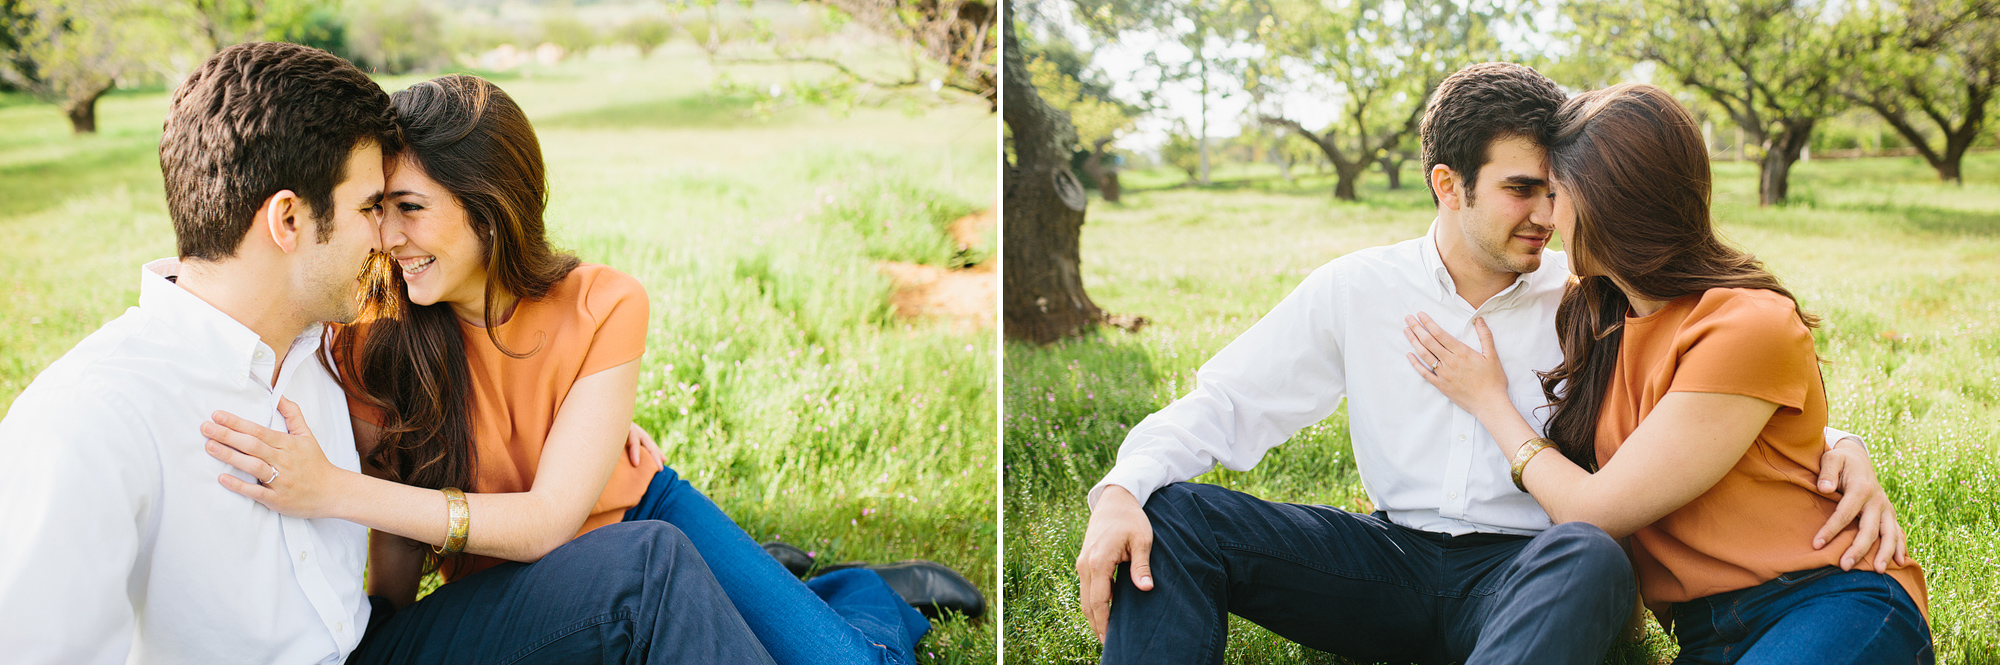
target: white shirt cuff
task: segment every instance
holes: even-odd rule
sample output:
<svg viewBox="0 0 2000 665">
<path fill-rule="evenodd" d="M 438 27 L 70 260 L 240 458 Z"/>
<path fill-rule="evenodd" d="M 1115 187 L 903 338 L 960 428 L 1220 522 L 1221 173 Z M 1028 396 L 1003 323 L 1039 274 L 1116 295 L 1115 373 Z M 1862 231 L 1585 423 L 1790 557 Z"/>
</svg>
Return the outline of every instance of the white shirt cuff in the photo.
<svg viewBox="0 0 2000 665">
<path fill-rule="evenodd" d="M 1824 430 L 1824 437 L 1826 446 L 1830 450 L 1837 446 L 1838 442 L 1843 439 L 1851 437 L 1858 441 L 1863 448 L 1864 452 L 1868 452 L 1867 442 L 1857 435 L 1827 426 Z"/>
<path fill-rule="evenodd" d="M 1163 466 L 1151 458 L 1135 456 L 1118 461 L 1110 472 L 1091 489 L 1087 496 L 1087 503 L 1093 511 L 1105 487 L 1112 485 L 1123 487 L 1135 497 L 1142 508 L 1153 492 L 1172 482 Z"/>
</svg>

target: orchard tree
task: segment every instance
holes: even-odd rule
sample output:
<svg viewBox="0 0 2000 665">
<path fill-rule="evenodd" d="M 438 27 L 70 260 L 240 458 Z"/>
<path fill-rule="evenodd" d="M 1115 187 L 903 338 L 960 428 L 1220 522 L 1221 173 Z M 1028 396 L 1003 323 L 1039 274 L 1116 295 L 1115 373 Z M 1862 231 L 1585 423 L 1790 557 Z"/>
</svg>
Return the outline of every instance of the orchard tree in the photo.
<svg viewBox="0 0 2000 665">
<path fill-rule="evenodd" d="M 1197 183 L 1206 185 L 1210 180 L 1211 163 L 1209 130 L 1210 101 L 1221 95 L 1226 81 L 1241 80 L 1247 63 L 1240 47 L 1254 42 L 1254 29 L 1269 12 L 1268 0 L 1076 0 L 1078 18 L 1095 36 L 1106 41 L 1118 41 L 1134 33 L 1152 33 L 1182 46 L 1190 54 L 1186 61 L 1162 60 L 1157 50 L 1144 55 L 1147 66 L 1158 74 L 1161 81 L 1192 82 L 1199 96 L 1192 131 L 1198 157 Z M 1142 91 L 1144 106 L 1155 106 L 1157 91 Z"/>
<path fill-rule="evenodd" d="M 97 132 L 95 102 L 114 88 L 121 77 L 137 75 L 144 70 L 142 55 L 149 50 L 145 30 L 134 29 L 148 19 L 141 8 L 118 0 L 0 0 L 0 27 L 13 47 L 0 62 L 0 78 L 41 100 L 59 106 L 78 135 Z"/>
<path fill-rule="evenodd" d="M 1944 0 L 1897 0 L 1894 4 L 1849 16 L 1858 31 L 1879 30 L 1878 47 L 1862 55 L 1845 93 L 1848 99 L 1875 112 L 1925 158 L 1943 181 L 1962 185 L 1961 159 L 1974 142 L 1980 138 L 2000 88 L 2000 12 L 1991 1 Z M 1935 131 L 1935 140 L 1924 131 L 1926 126 Z"/>
<path fill-rule="evenodd" d="M 1835 20 L 1842 5 L 1812 0 L 1585 0 L 1561 6 L 1576 32 L 1574 43 L 1587 47 L 1581 58 L 1609 54 L 1656 62 L 1661 73 L 1702 94 L 1731 117 L 1761 151 L 1759 170 L 1759 205 L 1781 204 L 1786 200 L 1789 171 L 1807 145 L 1816 123 L 1844 110 L 1848 103 L 1841 90 L 1842 81 L 1853 74 L 1856 56 L 1872 50 L 1875 43 L 1869 34 L 1852 30 L 1852 23 Z"/>
<path fill-rule="evenodd" d="M 1008 30 L 1003 38 L 1005 59 L 1003 120 L 1009 132 L 1012 160 L 1006 167 L 1003 198 L 1004 236 L 1003 332 L 1009 338 L 1044 344 L 1082 333 L 1101 321 L 1104 315 L 1084 291 L 1080 265 L 1080 238 L 1088 198 L 1069 165 L 1077 144 L 1077 131 L 1066 113 L 1045 101 L 1036 89 L 1014 30 Z"/>
<path fill-rule="evenodd" d="M 1118 134 L 1131 128 L 1133 120 L 1120 105 L 1089 93 L 1078 79 L 1059 69 L 1057 63 L 1049 59 L 1032 58 L 1027 67 L 1032 82 L 1043 101 L 1068 115 L 1077 133 L 1079 144 L 1087 146 L 1090 153 L 1084 164 L 1084 171 L 1093 178 L 1106 201 L 1117 202 L 1120 196 L 1116 173 L 1105 164 L 1110 144 L 1115 140 Z"/>
<path fill-rule="evenodd" d="M 1279 110 L 1261 115 L 1262 122 L 1283 127 L 1319 147 L 1336 173 L 1335 198 L 1357 201 L 1357 179 L 1371 166 L 1381 166 L 1398 186 L 1397 168 L 1408 155 L 1402 148 L 1413 141 L 1430 97 L 1441 81 L 1461 66 L 1493 57 L 1500 51 L 1488 28 L 1501 14 L 1496 7 L 1445 0 L 1339 0 L 1330 3 L 1292 0 L 1278 3 L 1270 21 L 1258 31 L 1265 36 L 1267 58 L 1248 85 L 1282 90 L 1298 88 L 1304 82 L 1324 81 L 1330 89 L 1320 91 L 1339 107 L 1335 123 L 1317 132 Z M 1271 92 L 1263 92 L 1260 99 L 1277 97 Z"/>
</svg>

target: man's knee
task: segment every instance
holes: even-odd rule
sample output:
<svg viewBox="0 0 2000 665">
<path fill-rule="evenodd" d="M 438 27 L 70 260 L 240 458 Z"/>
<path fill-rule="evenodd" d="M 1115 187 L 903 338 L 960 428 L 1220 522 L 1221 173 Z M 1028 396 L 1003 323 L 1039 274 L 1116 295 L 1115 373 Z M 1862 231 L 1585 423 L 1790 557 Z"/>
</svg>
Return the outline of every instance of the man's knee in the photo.
<svg viewBox="0 0 2000 665">
<path fill-rule="evenodd" d="M 1237 498 L 1241 494 L 1221 487 L 1202 483 L 1177 482 L 1158 489 L 1149 498 L 1143 508 L 1155 533 L 1157 542 L 1161 531 L 1188 533 L 1197 529 L 1205 532 L 1208 519 L 1206 507 L 1228 502 Z"/>
<path fill-rule="evenodd" d="M 591 531 L 552 552 L 552 557 L 559 553 L 565 558 L 596 562 L 625 562 L 629 564 L 614 567 L 660 574 L 666 574 L 687 564 L 689 559 L 698 557 L 691 541 L 679 528 L 667 522 L 654 520 L 637 520 L 608 525 Z"/>
<path fill-rule="evenodd" d="M 1555 525 L 1535 538 L 1531 546 L 1536 550 L 1536 558 L 1544 565 L 1561 567 L 1570 572 L 1564 576 L 1576 589 L 1597 589 L 1623 596 L 1630 596 L 1635 588 L 1634 575 L 1626 554 L 1616 541 L 1600 528 L 1584 522 L 1569 522 Z"/>
</svg>

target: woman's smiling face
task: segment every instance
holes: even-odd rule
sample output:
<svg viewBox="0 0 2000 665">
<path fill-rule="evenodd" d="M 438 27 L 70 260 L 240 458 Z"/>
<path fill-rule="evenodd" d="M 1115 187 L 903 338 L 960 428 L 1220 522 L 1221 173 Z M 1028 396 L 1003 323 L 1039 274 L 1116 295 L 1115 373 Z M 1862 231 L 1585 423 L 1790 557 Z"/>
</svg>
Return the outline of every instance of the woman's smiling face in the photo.
<svg viewBox="0 0 2000 665">
<path fill-rule="evenodd" d="M 482 324 L 487 276 L 485 249 L 472 228 L 468 214 L 456 196 L 428 176 L 418 162 L 407 152 L 397 156 L 387 179 L 383 203 L 382 246 L 398 264 L 407 287 L 409 299 L 417 305 L 449 303 L 460 318 Z"/>
</svg>

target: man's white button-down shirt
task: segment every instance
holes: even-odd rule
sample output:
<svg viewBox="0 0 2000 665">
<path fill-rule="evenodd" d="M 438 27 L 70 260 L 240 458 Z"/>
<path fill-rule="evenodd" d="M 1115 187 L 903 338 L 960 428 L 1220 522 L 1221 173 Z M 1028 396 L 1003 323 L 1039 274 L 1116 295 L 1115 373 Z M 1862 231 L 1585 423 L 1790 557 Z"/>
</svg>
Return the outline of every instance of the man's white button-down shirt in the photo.
<svg viewBox="0 0 2000 665">
<path fill-rule="evenodd" d="M 1545 250 L 1539 271 L 1520 275 L 1510 287 L 1475 308 L 1459 295 L 1430 236 L 1354 252 L 1320 267 L 1270 312 L 1199 368 L 1197 389 L 1136 425 L 1121 446 L 1115 466 L 1088 496 L 1093 506 L 1105 485 L 1121 485 L 1143 502 L 1158 488 L 1206 473 L 1216 465 L 1245 471 L 1298 430 L 1324 419 L 1346 398 L 1355 461 L 1369 496 L 1396 524 L 1453 535 L 1476 532 L 1531 534 L 1550 526 L 1550 520 L 1533 498 L 1512 486 L 1507 461 L 1480 422 L 1422 379 L 1404 357 L 1412 350 L 1403 335 L 1404 318 L 1424 311 L 1457 338 L 1478 344 L 1472 318 L 1483 317 L 1491 329 L 1509 381 L 1510 396 L 1530 424 L 1541 430 L 1549 410 L 1523 407 L 1546 404 L 1535 371 L 1555 368 L 1562 358 L 1552 322 L 1569 274 L 1565 253 Z"/>
<path fill-rule="evenodd" d="M 276 405 L 281 396 L 297 403 L 332 463 L 348 470 L 360 468 L 341 388 L 319 362 L 320 326 L 313 326 L 294 339 L 274 388 L 275 353 L 250 329 L 166 279 L 178 272 L 178 261 L 165 259 L 144 266 L 139 305 L 95 332 L 44 371 L 13 403 L 0 427 L 0 642 L 8 663 L 104 664 L 131 663 L 341 663 L 359 642 L 371 611 L 361 585 L 366 555 L 366 528 L 343 520 L 287 518 L 222 487 L 216 478 L 224 473 L 255 480 L 206 454 L 199 425 L 220 409 L 283 431 Z"/>
</svg>

